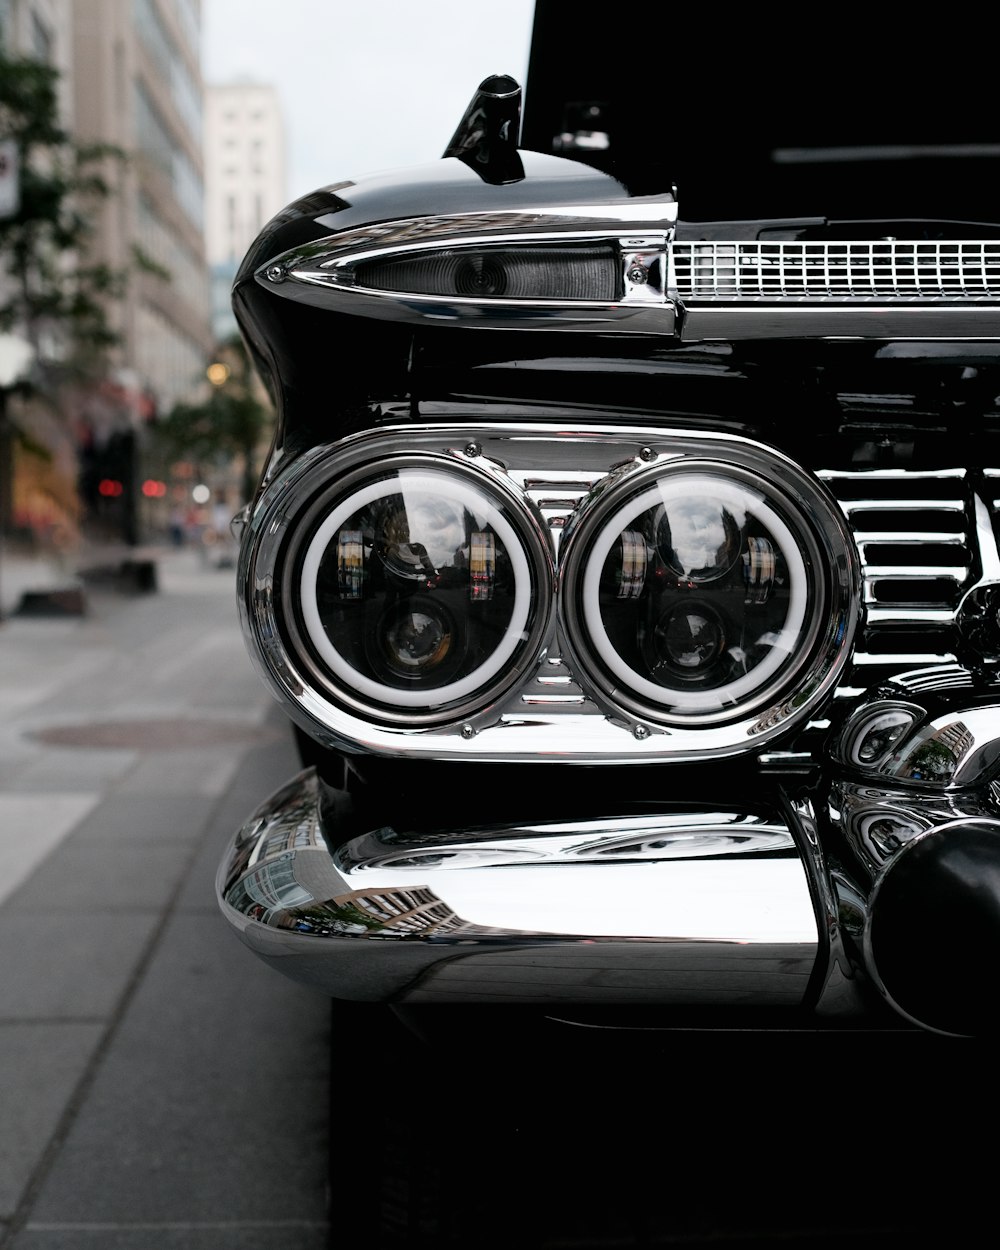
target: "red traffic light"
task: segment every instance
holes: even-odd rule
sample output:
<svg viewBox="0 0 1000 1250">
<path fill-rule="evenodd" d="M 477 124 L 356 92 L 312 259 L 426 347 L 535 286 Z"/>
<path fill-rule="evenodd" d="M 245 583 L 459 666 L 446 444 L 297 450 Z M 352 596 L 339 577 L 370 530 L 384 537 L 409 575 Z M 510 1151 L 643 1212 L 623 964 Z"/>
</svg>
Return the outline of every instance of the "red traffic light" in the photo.
<svg viewBox="0 0 1000 1250">
<path fill-rule="evenodd" d="M 98 489 L 100 495 L 108 498 L 120 496 L 123 492 L 123 485 L 121 481 L 114 479 L 105 478 L 99 482 Z"/>
<path fill-rule="evenodd" d="M 147 479 L 142 484 L 141 490 L 144 496 L 151 498 L 159 498 L 165 496 L 167 491 L 166 484 L 161 481 L 152 479 Z"/>
</svg>

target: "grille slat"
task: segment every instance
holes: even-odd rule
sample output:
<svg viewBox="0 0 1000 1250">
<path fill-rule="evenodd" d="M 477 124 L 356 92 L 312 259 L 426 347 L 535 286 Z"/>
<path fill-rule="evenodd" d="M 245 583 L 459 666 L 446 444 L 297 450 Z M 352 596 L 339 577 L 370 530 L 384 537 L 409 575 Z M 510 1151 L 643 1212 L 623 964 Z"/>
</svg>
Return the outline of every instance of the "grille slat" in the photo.
<svg viewBox="0 0 1000 1250">
<path fill-rule="evenodd" d="M 819 474 L 833 492 L 852 527 L 863 562 L 863 594 L 871 625 L 877 610 L 878 625 L 887 626 L 921 622 L 936 629 L 953 623 L 960 596 L 970 584 L 976 564 L 975 527 L 969 502 L 956 492 L 956 484 L 967 480 L 964 469 L 947 469 L 934 473 L 909 473 L 897 471 L 826 471 Z M 941 498 L 930 493 L 934 486 L 940 486 Z"/>
<path fill-rule="evenodd" d="M 915 581 L 919 582 L 926 581 L 950 580 L 956 584 L 964 584 L 969 574 L 969 567 L 956 568 L 952 566 L 935 566 L 922 564 L 918 569 L 908 564 L 882 565 L 866 564 L 865 576 L 873 582 L 886 579 Z"/>
<path fill-rule="evenodd" d="M 927 544 L 961 547 L 965 547 L 965 540 L 962 535 L 949 531 L 907 533 L 899 530 L 885 531 L 859 531 L 855 530 L 855 539 L 859 546 L 864 547 L 875 545 L 910 546 L 923 548 Z"/>
<path fill-rule="evenodd" d="M 850 699 L 904 670 L 935 669 L 954 661 L 956 612 L 964 594 L 975 581 L 980 563 L 973 492 L 963 489 L 969 477 L 963 469 L 944 469 L 932 472 L 882 471 L 827 471 L 820 474 L 832 490 L 853 529 L 863 564 L 863 596 L 866 608 L 866 628 L 836 698 Z"/>
</svg>

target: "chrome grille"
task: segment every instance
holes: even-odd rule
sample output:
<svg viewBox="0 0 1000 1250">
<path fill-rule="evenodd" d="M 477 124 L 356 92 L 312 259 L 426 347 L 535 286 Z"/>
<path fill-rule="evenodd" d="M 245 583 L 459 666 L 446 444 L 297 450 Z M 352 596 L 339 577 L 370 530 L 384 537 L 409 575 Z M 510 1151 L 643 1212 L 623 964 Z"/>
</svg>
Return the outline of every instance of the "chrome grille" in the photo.
<svg viewBox="0 0 1000 1250">
<path fill-rule="evenodd" d="M 603 475 L 572 470 L 556 470 L 548 469 L 544 473 L 512 472 L 511 477 L 517 480 L 526 494 L 538 508 L 550 530 L 557 551 L 562 528 L 581 501 Z"/>
<path fill-rule="evenodd" d="M 784 298 L 833 300 L 850 299 L 994 300 L 1000 297 L 1000 241 L 882 241 L 870 242 L 707 242 L 673 243 L 670 282 L 671 294 L 682 300 L 761 300 Z"/>
<path fill-rule="evenodd" d="M 512 472 L 511 474 L 539 510 L 549 530 L 555 551 L 559 550 L 563 529 L 574 511 L 603 474 L 548 469 L 544 472 Z M 556 713 L 578 711 L 585 707 L 595 710 L 561 657 L 554 648 L 539 668 L 533 681 L 526 684 L 519 699 L 525 710 L 540 709 Z"/>
<path fill-rule="evenodd" d="M 909 470 L 824 470 L 817 474 L 835 495 L 852 528 L 863 565 L 863 594 L 867 629 L 860 635 L 854 658 L 837 692 L 837 698 L 853 697 L 899 673 L 955 663 L 955 618 L 961 599 L 991 563 L 990 552 L 981 550 L 975 518 L 976 506 L 967 469 L 957 468 L 921 472 Z M 571 471 L 512 474 L 542 512 L 558 551 L 562 530 L 572 512 L 601 476 Z M 558 713 L 588 702 L 559 654 L 551 653 L 535 679 L 521 693 L 525 707 L 545 708 Z M 983 470 L 990 513 L 1000 512 L 1000 470 Z"/>
<path fill-rule="evenodd" d="M 954 662 L 955 617 L 963 595 L 977 581 L 982 564 L 975 522 L 975 507 L 966 470 L 959 469 L 920 472 L 902 470 L 824 471 L 819 474 L 836 496 L 851 525 L 863 563 L 863 590 L 867 627 L 855 652 L 854 663 L 838 692 L 839 697 L 851 696 L 902 671 Z"/>
</svg>

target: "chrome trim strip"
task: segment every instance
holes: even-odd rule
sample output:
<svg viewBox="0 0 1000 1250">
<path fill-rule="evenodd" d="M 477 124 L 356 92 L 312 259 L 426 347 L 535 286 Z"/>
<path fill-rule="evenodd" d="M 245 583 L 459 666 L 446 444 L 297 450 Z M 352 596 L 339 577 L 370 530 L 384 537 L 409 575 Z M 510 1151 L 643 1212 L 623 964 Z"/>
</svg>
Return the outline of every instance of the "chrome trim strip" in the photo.
<svg viewBox="0 0 1000 1250">
<path fill-rule="evenodd" d="M 966 534 L 949 531 L 921 531 L 893 530 L 891 531 L 855 531 L 855 541 L 861 546 L 892 545 L 902 547 L 913 547 L 918 548 L 928 543 L 932 543 L 945 546 L 963 547 L 967 542 Z M 849 515 L 858 509 L 844 509 Z"/>
<path fill-rule="evenodd" d="M 527 706 L 584 705 L 590 701 L 582 694 L 550 693 L 533 693 L 527 692 L 520 695 L 521 703 Z"/>
<path fill-rule="evenodd" d="M 933 470 L 877 468 L 853 470 L 839 469 L 819 470 L 817 475 L 826 481 L 847 481 L 862 482 L 866 481 L 895 482 L 922 480 L 965 480 L 969 472 L 963 468 L 943 468 L 939 471 Z M 1000 477 L 1000 469 L 996 473 Z"/>
<path fill-rule="evenodd" d="M 280 254 L 258 268 L 254 280 L 294 300 L 329 307 L 331 296 L 347 311 L 397 320 L 487 318 L 491 324 L 524 326 L 529 320 L 560 321 L 568 328 L 588 329 L 599 323 L 627 320 L 630 328 L 661 334 L 674 333 L 675 309 L 662 284 L 653 280 L 656 272 L 666 274 L 666 250 L 676 222 L 676 201 L 658 198 L 603 205 L 551 206 L 536 210 L 499 210 L 396 219 L 347 230 Z M 515 245 L 526 248 L 609 242 L 618 249 L 623 294 L 620 300 L 492 298 L 366 288 L 357 282 L 357 269 L 361 262 L 458 248 L 471 251 Z"/>
<path fill-rule="evenodd" d="M 885 666 L 896 669 L 916 664 L 939 665 L 953 662 L 955 657 L 949 654 L 908 652 L 888 653 L 875 653 L 856 651 L 851 661 L 857 667 L 872 666 Z"/>
<path fill-rule="evenodd" d="M 918 569 L 911 565 L 873 565 L 866 566 L 865 575 L 868 582 L 889 578 L 896 580 L 925 581 L 929 579 L 951 580 L 961 584 L 970 573 L 970 569 L 949 565 L 923 565 Z"/>
<path fill-rule="evenodd" d="M 748 341 L 773 338 L 882 339 L 929 341 L 993 342 L 1000 338 L 1000 302 L 981 303 L 970 301 L 964 305 L 942 302 L 929 305 L 900 301 L 894 305 L 881 300 L 869 302 L 856 298 L 849 304 L 806 302 L 793 304 L 787 299 L 784 304 L 746 301 L 742 304 L 696 304 L 688 301 L 680 307 L 680 340 L 686 343 L 717 341 Z"/>
<path fill-rule="evenodd" d="M 951 609 L 927 608 L 922 606 L 906 607 L 890 607 L 870 605 L 866 614 L 868 625 L 901 625 L 910 624 L 947 626 L 954 623 L 955 614 Z"/>
<path fill-rule="evenodd" d="M 731 1005 L 735 996 L 748 1007 L 797 1006 L 803 1001 L 817 956 L 818 929 L 805 870 L 786 823 L 735 809 L 696 813 L 679 809 L 614 819 L 463 830 L 424 836 L 399 830 L 373 830 L 330 854 L 322 825 L 315 772 L 308 768 L 261 806 L 238 833 L 219 868 L 216 885 L 221 910 L 249 947 L 281 971 L 338 998 L 403 1002 L 455 1000 L 525 1002 L 552 998 L 594 1003 L 654 1003 L 683 1006 Z"/>
<path fill-rule="evenodd" d="M 881 162 L 922 158 L 966 160 L 970 158 L 1000 156 L 1000 143 L 970 143 L 876 144 L 776 148 L 771 151 L 771 160 L 779 164 L 823 164 L 843 162 L 855 163 L 864 161 Z"/>
<path fill-rule="evenodd" d="M 965 515 L 965 503 L 958 499 L 920 499 L 871 497 L 858 499 L 840 499 L 840 505 L 849 516 L 858 512 L 888 512 L 913 513 L 932 512 L 953 513 Z"/>
<path fill-rule="evenodd" d="M 256 270 L 255 281 L 297 301 L 405 322 L 470 319 L 501 328 L 558 322 L 566 330 L 611 329 L 680 337 L 682 341 L 754 339 L 771 336 L 986 340 L 1000 338 L 1000 240 L 799 242 L 676 240 L 677 205 L 669 198 L 608 205 L 580 205 L 401 218 L 344 230 L 274 257 Z M 361 287 L 357 280 L 358 265 L 369 260 L 459 248 L 544 247 L 569 243 L 609 242 L 618 250 L 623 293 L 620 299 L 487 298 Z"/>
</svg>

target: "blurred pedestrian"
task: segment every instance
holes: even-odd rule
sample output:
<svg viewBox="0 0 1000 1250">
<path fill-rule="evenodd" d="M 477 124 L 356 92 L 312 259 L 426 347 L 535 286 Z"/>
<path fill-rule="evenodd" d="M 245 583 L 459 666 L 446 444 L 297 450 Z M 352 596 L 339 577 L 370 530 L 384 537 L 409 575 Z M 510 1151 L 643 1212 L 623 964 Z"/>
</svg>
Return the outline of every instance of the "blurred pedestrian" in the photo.
<svg viewBox="0 0 1000 1250">
<path fill-rule="evenodd" d="M 183 510 L 176 504 L 171 511 L 168 523 L 170 539 L 173 546 L 178 548 L 183 546 L 185 541 L 185 520 Z"/>
</svg>

